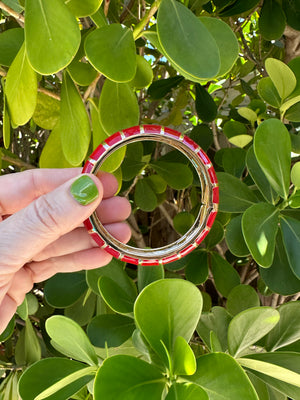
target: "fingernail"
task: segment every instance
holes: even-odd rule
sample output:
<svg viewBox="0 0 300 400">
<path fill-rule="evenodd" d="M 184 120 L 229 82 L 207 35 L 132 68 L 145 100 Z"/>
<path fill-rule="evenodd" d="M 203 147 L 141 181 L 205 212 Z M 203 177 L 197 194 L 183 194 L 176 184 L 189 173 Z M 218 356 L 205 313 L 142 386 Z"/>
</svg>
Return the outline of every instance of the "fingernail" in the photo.
<svg viewBox="0 0 300 400">
<path fill-rule="evenodd" d="M 80 204 L 83 205 L 87 205 L 91 203 L 99 196 L 99 192 L 97 187 L 93 180 L 88 176 L 87 175 L 83 175 L 76 180 L 75 180 L 71 186 L 70 190 L 71 194 L 76 201 Z"/>
</svg>

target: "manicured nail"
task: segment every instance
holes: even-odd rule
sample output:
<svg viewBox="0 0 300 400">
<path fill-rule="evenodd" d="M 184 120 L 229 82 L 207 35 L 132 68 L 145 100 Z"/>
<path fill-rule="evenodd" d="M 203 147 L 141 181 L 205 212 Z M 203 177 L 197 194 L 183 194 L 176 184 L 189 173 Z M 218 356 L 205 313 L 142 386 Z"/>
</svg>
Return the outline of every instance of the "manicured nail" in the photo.
<svg viewBox="0 0 300 400">
<path fill-rule="evenodd" d="M 99 195 L 98 189 L 96 185 L 92 179 L 88 176 L 87 175 L 83 175 L 76 180 L 75 180 L 71 186 L 70 190 L 71 194 L 76 201 L 82 205 L 87 205 L 93 202 Z"/>
</svg>

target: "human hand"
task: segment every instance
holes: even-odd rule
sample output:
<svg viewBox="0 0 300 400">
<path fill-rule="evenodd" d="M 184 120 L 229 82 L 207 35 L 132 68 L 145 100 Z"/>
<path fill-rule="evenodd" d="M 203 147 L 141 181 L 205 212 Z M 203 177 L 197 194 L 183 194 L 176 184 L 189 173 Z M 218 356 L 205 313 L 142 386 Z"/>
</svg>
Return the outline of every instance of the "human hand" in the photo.
<svg viewBox="0 0 300 400">
<path fill-rule="evenodd" d="M 89 174 L 78 176 L 82 170 L 78 168 L 73 169 L 42 169 L 32 170 L 0 177 L 0 333 L 3 331 L 28 292 L 32 289 L 34 283 L 44 281 L 59 272 L 72 272 L 84 269 L 91 269 L 106 265 L 113 258 L 104 250 L 99 248 L 89 235 L 82 223 L 96 209 L 100 220 L 109 232 L 120 241 L 127 242 L 130 237 L 130 227 L 123 222 L 130 214 L 130 205 L 125 198 L 113 197 L 117 189 L 117 181 L 111 174 L 101 173 L 97 177 Z M 78 203 L 84 199 L 89 204 L 83 205 Z M 78 191 L 78 186 L 84 189 Z"/>
</svg>

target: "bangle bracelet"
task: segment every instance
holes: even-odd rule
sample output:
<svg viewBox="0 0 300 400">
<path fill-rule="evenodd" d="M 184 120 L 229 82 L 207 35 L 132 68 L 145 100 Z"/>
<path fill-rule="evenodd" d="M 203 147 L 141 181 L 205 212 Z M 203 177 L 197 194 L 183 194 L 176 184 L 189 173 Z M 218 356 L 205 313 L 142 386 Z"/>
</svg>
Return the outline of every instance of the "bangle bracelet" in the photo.
<svg viewBox="0 0 300 400">
<path fill-rule="evenodd" d="M 199 212 L 192 227 L 181 237 L 174 242 L 163 247 L 151 249 L 145 249 L 137 248 L 121 243 L 116 239 L 103 227 L 95 211 L 84 223 L 84 224 L 89 233 L 99 246 L 104 249 L 113 256 L 125 262 L 137 265 L 146 265 L 150 266 L 166 264 L 177 260 L 188 254 L 197 247 L 204 239 L 210 230 L 217 213 L 219 200 L 219 193 L 217 180 L 215 171 L 208 157 L 199 145 L 183 134 L 172 129 L 166 127 L 155 125 L 145 125 L 132 127 L 116 133 L 106 139 L 103 143 L 98 146 L 88 159 L 85 164 L 82 172 L 96 174 L 105 160 L 116 150 L 123 146 L 134 142 L 150 140 L 165 143 L 173 147 L 181 152 L 189 159 L 196 170 L 201 184 L 201 204 Z"/>
</svg>

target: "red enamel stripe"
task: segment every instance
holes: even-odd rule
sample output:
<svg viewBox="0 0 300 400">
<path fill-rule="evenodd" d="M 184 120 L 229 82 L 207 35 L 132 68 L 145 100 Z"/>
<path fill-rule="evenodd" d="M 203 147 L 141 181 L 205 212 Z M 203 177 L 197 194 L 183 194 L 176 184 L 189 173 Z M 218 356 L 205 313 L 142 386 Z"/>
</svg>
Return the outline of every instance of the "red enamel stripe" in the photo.
<svg viewBox="0 0 300 400">
<path fill-rule="evenodd" d="M 135 265 L 138 265 L 139 261 L 139 260 L 133 257 L 128 256 L 124 255 L 121 259 L 121 261 Z"/>
<path fill-rule="evenodd" d="M 89 231 L 93 229 L 93 226 L 90 220 L 88 219 L 83 222 L 87 230 Z"/>
<path fill-rule="evenodd" d="M 195 245 L 193 244 L 192 244 L 188 246 L 179 253 L 181 257 L 185 257 L 187 255 L 195 249 Z"/>
<path fill-rule="evenodd" d="M 213 202 L 214 204 L 218 204 L 219 202 L 219 189 L 218 187 L 214 187 L 213 190 Z"/>
<path fill-rule="evenodd" d="M 199 145 L 193 141 L 193 140 L 186 136 L 184 136 L 183 142 L 194 151 L 198 148 L 199 148 Z"/>
<path fill-rule="evenodd" d="M 159 261 L 160 260 L 143 260 L 140 264 L 140 265 L 145 266 L 158 266 L 160 264 Z"/>
<path fill-rule="evenodd" d="M 198 155 L 205 165 L 207 165 L 211 163 L 210 160 L 206 154 L 202 149 L 200 149 L 197 154 L 198 154 Z"/>
<path fill-rule="evenodd" d="M 114 257 L 116 258 L 120 258 L 120 252 L 109 246 L 108 245 L 105 249 L 106 251 Z"/>
<path fill-rule="evenodd" d="M 179 139 L 181 135 L 181 133 L 170 128 L 166 128 L 168 127 L 164 128 L 164 132 L 166 136 L 176 137 L 174 138 Z"/>
<path fill-rule="evenodd" d="M 128 128 L 122 131 L 125 137 L 127 137 L 140 133 L 140 128 L 139 126 L 135 126 L 135 127 Z"/>
<path fill-rule="evenodd" d="M 214 221 L 217 214 L 217 212 L 216 211 L 212 211 L 209 216 L 207 221 L 207 225 L 206 226 L 210 228 L 211 228 L 211 225 L 212 227 Z"/>
<path fill-rule="evenodd" d="M 98 146 L 91 155 L 90 158 L 91 159 L 95 160 L 97 161 L 100 157 L 100 156 L 106 152 L 105 148 L 104 148 L 103 144 L 102 144 Z"/>
<path fill-rule="evenodd" d="M 87 161 L 84 166 L 82 172 L 83 173 L 89 173 L 91 172 L 93 168 L 93 164 L 89 161 Z"/>
<path fill-rule="evenodd" d="M 91 237 L 93 238 L 95 242 L 100 246 L 98 247 L 101 247 L 105 245 L 105 241 L 101 238 L 99 234 L 95 232 L 90 232 Z"/>
<path fill-rule="evenodd" d="M 195 241 L 195 242 L 198 246 L 205 238 L 209 232 L 209 230 L 205 228 L 200 234 Z"/>
<path fill-rule="evenodd" d="M 120 142 L 121 140 L 122 142 L 122 138 L 120 132 L 118 132 L 114 134 L 106 139 L 105 138 L 105 143 L 106 143 L 110 146 L 111 146 Z"/>
<path fill-rule="evenodd" d="M 208 170 L 209 175 L 211 180 L 211 183 L 215 184 L 217 183 L 217 179 L 215 171 L 213 167 L 210 167 Z"/>
<path fill-rule="evenodd" d="M 148 125 L 143 125 L 143 126 L 145 133 L 155 133 L 160 134 L 161 132 L 162 127 L 158 125 L 152 125 L 146 124 Z"/>
<path fill-rule="evenodd" d="M 163 264 L 167 264 L 178 260 L 179 258 L 178 254 L 174 254 L 174 255 L 169 256 L 162 259 L 162 262 Z"/>
</svg>

